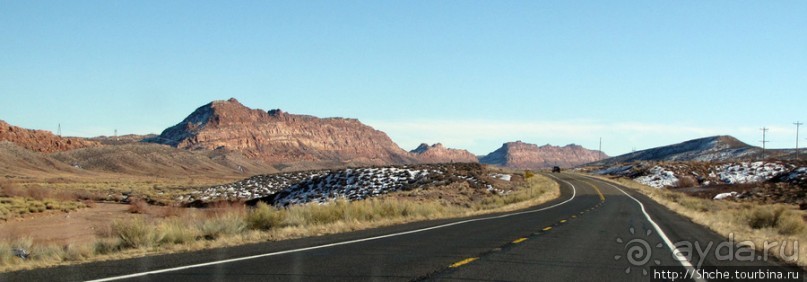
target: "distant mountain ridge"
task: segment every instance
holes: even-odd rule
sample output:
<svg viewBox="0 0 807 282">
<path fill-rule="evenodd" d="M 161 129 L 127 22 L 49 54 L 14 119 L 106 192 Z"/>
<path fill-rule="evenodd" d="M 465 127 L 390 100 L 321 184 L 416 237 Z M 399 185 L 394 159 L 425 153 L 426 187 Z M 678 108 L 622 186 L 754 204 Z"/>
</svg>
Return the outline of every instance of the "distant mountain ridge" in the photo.
<svg viewBox="0 0 807 282">
<path fill-rule="evenodd" d="M 749 145 L 731 136 L 712 136 L 708 137 L 695 139 L 675 144 L 648 149 L 617 156 L 593 163 L 595 165 L 609 165 L 619 163 L 624 163 L 638 161 L 733 161 L 745 158 L 750 158 L 759 157 L 762 152 L 761 148 Z M 788 150 L 767 150 L 769 156 L 775 156 L 788 154 Z"/>
<path fill-rule="evenodd" d="M 505 143 L 497 150 L 479 159 L 481 163 L 513 168 L 526 169 L 540 169 L 554 166 L 571 167 L 595 161 L 603 157 L 608 157 L 599 151 L 586 149 L 580 145 L 570 144 L 562 147 L 549 145 L 540 146 L 520 141 Z"/>
</svg>

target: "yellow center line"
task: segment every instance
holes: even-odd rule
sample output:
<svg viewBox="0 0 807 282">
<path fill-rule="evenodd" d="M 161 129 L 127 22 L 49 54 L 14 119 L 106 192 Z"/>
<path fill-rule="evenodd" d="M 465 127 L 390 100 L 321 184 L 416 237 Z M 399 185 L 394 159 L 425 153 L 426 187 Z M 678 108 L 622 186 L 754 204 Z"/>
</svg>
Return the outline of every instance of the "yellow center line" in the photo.
<svg viewBox="0 0 807 282">
<path fill-rule="evenodd" d="M 601 200 L 602 201 L 606 200 L 605 199 L 605 198 L 601 191 L 593 184 L 587 181 L 581 181 L 583 182 L 590 186 L 598 193 Z"/>
<path fill-rule="evenodd" d="M 564 219 L 565 220 L 560 220 L 560 223 L 564 223 L 568 221 Z"/>
<path fill-rule="evenodd" d="M 527 238 L 521 238 L 517 239 L 512 242 L 513 244 L 517 244 L 525 241 L 529 239 Z"/>
<path fill-rule="evenodd" d="M 577 216 L 576 215 L 572 215 L 571 218 L 576 218 Z"/>
<path fill-rule="evenodd" d="M 546 227 L 542 230 L 544 231 L 548 231 L 552 229 L 551 225 L 550 227 Z"/>
<path fill-rule="evenodd" d="M 468 258 L 461 261 L 455 263 L 449 266 L 451 268 L 456 268 L 461 266 L 472 262 L 478 259 L 479 258 L 473 257 L 475 258 Z"/>
</svg>

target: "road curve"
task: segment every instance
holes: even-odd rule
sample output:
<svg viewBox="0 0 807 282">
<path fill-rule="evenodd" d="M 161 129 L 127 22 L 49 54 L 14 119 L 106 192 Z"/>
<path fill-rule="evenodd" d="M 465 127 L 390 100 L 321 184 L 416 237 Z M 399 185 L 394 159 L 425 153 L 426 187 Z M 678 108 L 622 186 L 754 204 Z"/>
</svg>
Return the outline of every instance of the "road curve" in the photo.
<svg viewBox="0 0 807 282">
<path fill-rule="evenodd" d="M 459 219 L 428 221 L 311 238 L 262 243 L 188 253 L 165 255 L 0 274 L 0 281 L 81 281 L 90 280 L 113 281 L 286 281 L 426 280 L 569 281 L 648 281 L 654 273 L 651 267 L 656 265 L 681 267 L 691 263 L 693 267 L 734 265 L 767 266 L 785 270 L 795 270 L 773 261 L 741 262 L 720 260 L 708 255 L 702 259 L 696 255 L 684 261 L 674 258 L 670 242 L 721 243 L 724 238 L 675 214 L 645 197 L 626 188 L 578 175 L 562 173 L 549 175 L 561 184 L 561 195 L 558 199 L 521 211 Z M 646 251 L 640 256 L 633 252 L 637 244 Z"/>
</svg>

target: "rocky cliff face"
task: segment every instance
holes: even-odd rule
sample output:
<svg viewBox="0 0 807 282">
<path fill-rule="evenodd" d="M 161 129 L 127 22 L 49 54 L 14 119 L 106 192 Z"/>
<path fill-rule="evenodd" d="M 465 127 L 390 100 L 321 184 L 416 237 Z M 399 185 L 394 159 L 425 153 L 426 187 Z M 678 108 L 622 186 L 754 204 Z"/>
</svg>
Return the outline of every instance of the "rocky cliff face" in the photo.
<svg viewBox="0 0 807 282">
<path fill-rule="evenodd" d="M 410 151 L 420 163 L 477 163 L 478 161 L 476 156 L 466 150 L 446 148 L 440 142 L 430 146 L 424 143 L 417 148 L 411 151 Z"/>
<path fill-rule="evenodd" d="M 517 141 L 503 144 L 503 146 L 495 151 L 481 158 L 480 162 L 486 164 L 491 164 L 506 167 L 525 169 L 540 169 L 555 166 L 570 167 L 595 161 L 601 158 L 601 154 L 599 151 L 586 149 L 579 145 L 571 144 L 563 147 L 547 145 L 541 146 Z"/>
<path fill-rule="evenodd" d="M 143 141 L 166 144 L 183 149 L 209 149 L 224 148 L 240 152 L 249 158 L 258 159 L 274 164 L 285 163 L 311 162 L 315 163 L 324 162 L 350 164 L 390 164 L 411 163 L 415 161 L 410 154 L 400 148 L 384 133 L 374 129 L 354 119 L 334 118 L 319 118 L 311 116 L 290 114 L 279 110 L 265 111 L 246 107 L 233 98 L 226 101 L 215 101 L 199 108 L 180 123 L 163 131 L 159 136 Z"/>
<path fill-rule="evenodd" d="M 0 141 L 8 141 L 14 143 L 23 148 L 37 152 L 50 153 L 100 145 L 98 142 L 90 141 L 81 138 L 63 137 L 58 136 L 48 131 L 42 130 L 32 130 L 10 125 L 4 121 L 0 120 Z"/>
</svg>

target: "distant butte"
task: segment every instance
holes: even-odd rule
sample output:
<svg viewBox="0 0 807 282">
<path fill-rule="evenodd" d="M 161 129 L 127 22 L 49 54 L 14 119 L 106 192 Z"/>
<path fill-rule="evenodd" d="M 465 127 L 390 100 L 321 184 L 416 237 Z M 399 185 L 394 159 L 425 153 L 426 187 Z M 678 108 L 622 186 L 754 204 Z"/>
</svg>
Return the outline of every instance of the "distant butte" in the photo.
<svg viewBox="0 0 807 282">
<path fill-rule="evenodd" d="M 215 101 L 198 108 L 181 122 L 163 131 L 158 137 L 145 139 L 145 141 L 165 144 L 184 149 L 211 149 L 224 148 L 240 152 L 249 158 L 258 159 L 274 164 L 306 162 L 314 163 L 351 164 L 404 164 L 421 162 L 420 155 L 404 151 L 383 132 L 363 124 L 356 119 L 336 118 L 319 118 L 314 116 L 290 114 L 278 109 L 266 111 L 246 107 L 232 97 L 225 101 Z M 460 157 L 458 152 L 445 150 L 440 152 L 427 154 L 423 161 L 432 162 L 449 162 L 456 157 L 457 161 L 476 161 L 465 156 Z"/>
<path fill-rule="evenodd" d="M 484 164 L 490 164 L 505 167 L 524 169 L 540 169 L 554 166 L 571 167 L 595 161 L 606 156 L 599 151 L 586 149 L 579 145 L 571 144 L 563 147 L 548 145 L 540 146 L 520 141 L 504 143 L 498 150 L 480 158 L 480 162 Z"/>
</svg>

